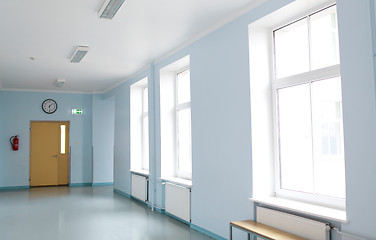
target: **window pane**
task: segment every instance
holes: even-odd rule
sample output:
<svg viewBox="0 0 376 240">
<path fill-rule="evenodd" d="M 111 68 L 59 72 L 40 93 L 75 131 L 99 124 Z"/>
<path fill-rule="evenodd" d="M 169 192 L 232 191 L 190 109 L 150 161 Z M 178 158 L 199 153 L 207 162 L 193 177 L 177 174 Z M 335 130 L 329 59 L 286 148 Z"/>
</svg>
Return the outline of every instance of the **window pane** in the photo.
<svg viewBox="0 0 376 240">
<path fill-rule="evenodd" d="M 177 82 L 178 92 L 177 94 L 178 98 L 177 100 L 178 104 L 189 102 L 190 102 L 190 70 L 185 70 L 187 71 L 182 72 L 177 75 Z"/>
<path fill-rule="evenodd" d="M 143 90 L 143 112 L 145 112 L 143 113 L 148 112 L 148 87 L 145 87 Z"/>
<path fill-rule="evenodd" d="M 61 154 L 65 154 L 66 144 L 66 126 L 64 125 L 60 125 L 61 131 L 61 148 L 60 152 Z"/>
<path fill-rule="evenodd" d="M 191 148 L 191 110 L 189 109 L 185 109 L 177 112 L 178 124 L 177 123 L 178 131 L 178 171 L 185 173 L 191 173 L 192 171 Z"/>
<path fill-rule="evenodd" d="M 143 137 L 142 142 L 143 140 L 142 147 L 142 168 L 145 170 L 149 170 L 149 137 L 148 120 L 148 116 L 144 116 L 146 117 L 143 117 Z"/>
<path fill-rule="evenodd" d="M 274 30 L 275 52 L 276 76 L 277 79 L 309 71 L 309 47 L 308 32 L 307 17 L 294 23 L 275 31 Z"/>
<path fill-rule="evenodd" d="M 311 15 L 311 55 L 312 63 L 311 68 L 312 70 L 326 67 L 338 64 L 340 63 L 339 56 L 338 30 L 337 25 L 337 21 L 336 6 L 333 6 L 315 14 Z"/>
<path fill-rule="evenodd" d="M 317 194 L 335 197 L 345 198 L 345 174 L 343 129 L 342 112 L 342 105 L 341 82 L 340 76 L 335 78 L 319 81 L 312 83 L 312 114 L 314 138 L 314 152 L 315 190 Z"/>
<path fill-rule="evenodd" d="M 311 122 L 310 99 L 310 89 L 309 84 L 303 84 L 301 85 L 280 89 L 279 88 L 278 93 L 279 135 L 280 167 L 280 172 L 281 188 L 284 189 L 307 192 L 313 192 L 313 180 L 312 151 Z"/>
</svg>

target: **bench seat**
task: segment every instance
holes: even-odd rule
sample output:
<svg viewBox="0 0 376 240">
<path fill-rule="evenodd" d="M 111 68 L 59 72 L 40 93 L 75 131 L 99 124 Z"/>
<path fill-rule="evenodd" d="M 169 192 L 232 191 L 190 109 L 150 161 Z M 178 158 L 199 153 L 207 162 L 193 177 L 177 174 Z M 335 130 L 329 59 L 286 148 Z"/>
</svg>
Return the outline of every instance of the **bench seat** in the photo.
<svg viewBox="0 0 376 240">
<path fill-rule="evenodd" d="M 248 234 L 248 239 L 250 239 L 250 234 L 272 240 L 307 240 L 307 239 L 288 233 L 272 227 L 256 222 L 249 220 L 244 220 L 240 221 L 234 221 L 230 222 L 230 240 L 232 239 L 232 227 L 238 228 L 238 229 L 246 231 Z"/>
</svg>

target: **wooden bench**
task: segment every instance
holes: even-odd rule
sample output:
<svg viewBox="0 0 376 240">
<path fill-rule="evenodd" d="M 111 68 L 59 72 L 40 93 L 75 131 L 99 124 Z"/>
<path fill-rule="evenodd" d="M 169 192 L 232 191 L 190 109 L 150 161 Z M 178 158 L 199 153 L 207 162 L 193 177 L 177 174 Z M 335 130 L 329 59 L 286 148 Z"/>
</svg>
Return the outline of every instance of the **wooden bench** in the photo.
<svg viewBox="0 0 376 240">
<path fill-rule="evenodd" d="M 249 220 L 244 220 L 242 221 L 236 221 L 230 222 L 230 240 L 232 240 L 232 228 L 234 227 L 238 229 L 242 230 L 248 233 L 248 240 L 250 240 L 250 236 L 261 237 L 264 239 L 277 240 L 308 240 L 297 236 L 280 230 L 266 225 Z"/>
</svg>

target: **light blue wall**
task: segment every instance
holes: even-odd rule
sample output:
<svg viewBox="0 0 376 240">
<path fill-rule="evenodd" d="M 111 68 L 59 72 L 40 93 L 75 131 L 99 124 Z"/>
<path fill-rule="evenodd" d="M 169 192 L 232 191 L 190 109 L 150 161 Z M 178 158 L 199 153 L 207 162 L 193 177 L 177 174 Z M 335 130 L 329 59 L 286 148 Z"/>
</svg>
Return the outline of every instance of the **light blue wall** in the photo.
<svg viewBox="0 0 376 240">
<path fill-rule="evenodd" d="M 130 130 L 129 132 L 130 124 L 130 85 L 146 77 L 150 78 L 150 70 L 146 70 L 130 79 L 114 89 L 104 94 L 104 98 L 110 98 L 115 99 L 115 113 L 114 117 L 115 121 L 114 142 L 114 188 L 130 195 L 131 191 L 131 187 L 130 160 Z M 151 109 L 151 105 L 150 104 L 148 109 Z M 151 112 L 149 110 L 149 115 Z M 152 152 L 149 153 L 152 155 Z"/>
<path fill-rule="evenodd" d="M 4 100 L 2 96 L 2 91 L 0 91 L 0 136 L 5 136 L 4 134 L 3 127 L 4 129 L 4 124 L 2 116 L 3 115 L 5 114 L 3 104 L 4 106 Z M 3 161 L 4 156 L 3 155 L 5 154 L 1 154 L 1 151 L 0 153 L 0 162 L 1 164 L 4 160 Z M 0 174 L 0 182 L 2 182 L 2 178 Z M 2 143 L 4 142 L 0 140 L 0 143 Z"/>
<path fill-rule="evenodd" d="M 346 175 L 347 197 L 347 211 L 349 223 L 343 225 L 343 229 L 349 232 L 353 232 L 370 239 L 375 239 L 376 233 L 375 222 L 376 204 L 376 162 L 375 158 L 376 154 L 376 112 L 375 89 L 375 79 L 371 27 L 370 10 L 369 1 L 363 0 L 359 1 L 345 0 L 338 0 L 338 12 L 339 32 L 341 52 L 341 66 L 343 97 L 343 111 L 344 117 L 345 139 Z"/>
<path fill-rule="evenodd" d="M 92 120 L 93 128 L 92 132 L 93 140 L 93 183 L 109 183 L 113 182 L 114 158 L 113 149 L 114 151 L 114 134 L 115 100 L 112 98 L 104 99 L 102 95 L 96 94 L 92 96 L 93 102 Z"/>
<path fill-rule="evenodd" d="M 225 26 L 193 45 L 190 52 L 191 60 L 191 94 L 192 128 L 193 183 L 192 198 L 192 223 L 224 237 L 228 237 L 228 230 L 226 226 L 235 219 L 248 219 L 253 216 L 252 205 L 248 199 L 251 195 L 252 168 L 250 159 L 251 155 L 251 146 L 249 82 L 248 35 L 247 26 L 240 27 L 236 22 Z"/>
<path fill-rule="evenodd" d="M 91 182 L 92 178 L 92 153 L 91 149 L 92 143 L 92 100 L 91 95 L 81 94 L 68 94 L 36 92 L 28 92 L 0 91 L 1 110 L 0 115 L 1 122 L 0 129 L 1 133 L 0 144 L 0 187 L 25 186 L 29 186 L 29 175 L 30 121 L 70 121 L 71 168 L 70 172 L 72 183 L 78 183 Z M 55 113 L 50 115 L 43 112 L 41 108 L 42 103 L 46 98 L 51 98 L 57 101 L 58 108 Z M 20 146 L 19 151 L 12 151 L 10 147 L 9 138 L 14 135 L 20 135 Z M 77 116 L 71 115 L 71 108 L 84 108 L 86 113 L 82 116 Z"/>
<path fill-rule="evenodd" d="M 114 90 L 105 95 L 112 96 L 115 98 L 114 135 L 114 188 L 123 192 L 130 194 L 130 151 L 130 133 L 129 129 L 130 123 L 130 103 L 129 84 L 125 83 L 118 87 Z"/>
<path fill-rule="evenodd" d="M 253 219 L 253 204 L 247 200 L 252 194 L 252 176 L 249 75 L 248 56 L 248 24 L 293 1 L 291 0 L 268 0 L 260 6 L 169 57 L 151 65 L 151 91 L 154 96 L 148 96 L 155 101 L 150 107 L 155 113 L 149 113 L 151 125 L 155 126 L 151 133 L 151 160 L 152 201 L 159 207 L 163 207 L 162 186 L 160 182 L 160 133 L 159 110 L 159 72 L 161 68 L 189 54 L 191 66 L 192 146 L 193 161 L 192 224 L 224 237 L 228 237 L 228 224 L 230 220 L 241 219 Z M 376 160 L 376 116 L 375 81 L 370 20 L 369 0 L 338 0 L 338 15 L 341 55 L 341 65 L 343 88 L 343 102 L 345 134 L 347 195 L 347 211 L 349 223 L 342 224 L 342 230 L 371 239 L 376 236 L 373 218 L 376 211 Z M 130 194 L 129 158 L 129 83 L 125 83 L 108 94 L 116 97 L 115 118 L 115 188 Z M 332 239 L 339 239 L 338 235 L 332 233 Z M 341 223 L 331 222 L 337 227 Z M 135 81 L 137 76 L 129 81 Z"/>
</svg>

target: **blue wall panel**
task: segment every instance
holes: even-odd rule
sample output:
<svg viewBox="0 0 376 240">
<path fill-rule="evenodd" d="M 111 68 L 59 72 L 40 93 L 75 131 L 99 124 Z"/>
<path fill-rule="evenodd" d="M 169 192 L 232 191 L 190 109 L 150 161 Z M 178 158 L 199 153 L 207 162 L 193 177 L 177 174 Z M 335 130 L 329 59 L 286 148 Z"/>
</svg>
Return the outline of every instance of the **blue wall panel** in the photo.
<svg viewBox="0 0 376 240">
<path fill-rule="evenodd" d="M 92 121 L 93 128 L 92 132 L 93 142 L 93 183 L 113 183 L 114 157 L 113 151 L 114 147 L 114 132 L 115 102 L 114 98 L 110 98 L 104 99 L 102 94 L 96 94 L 92 96 L 93 102 L 93 112 Z"/>
</svg>

